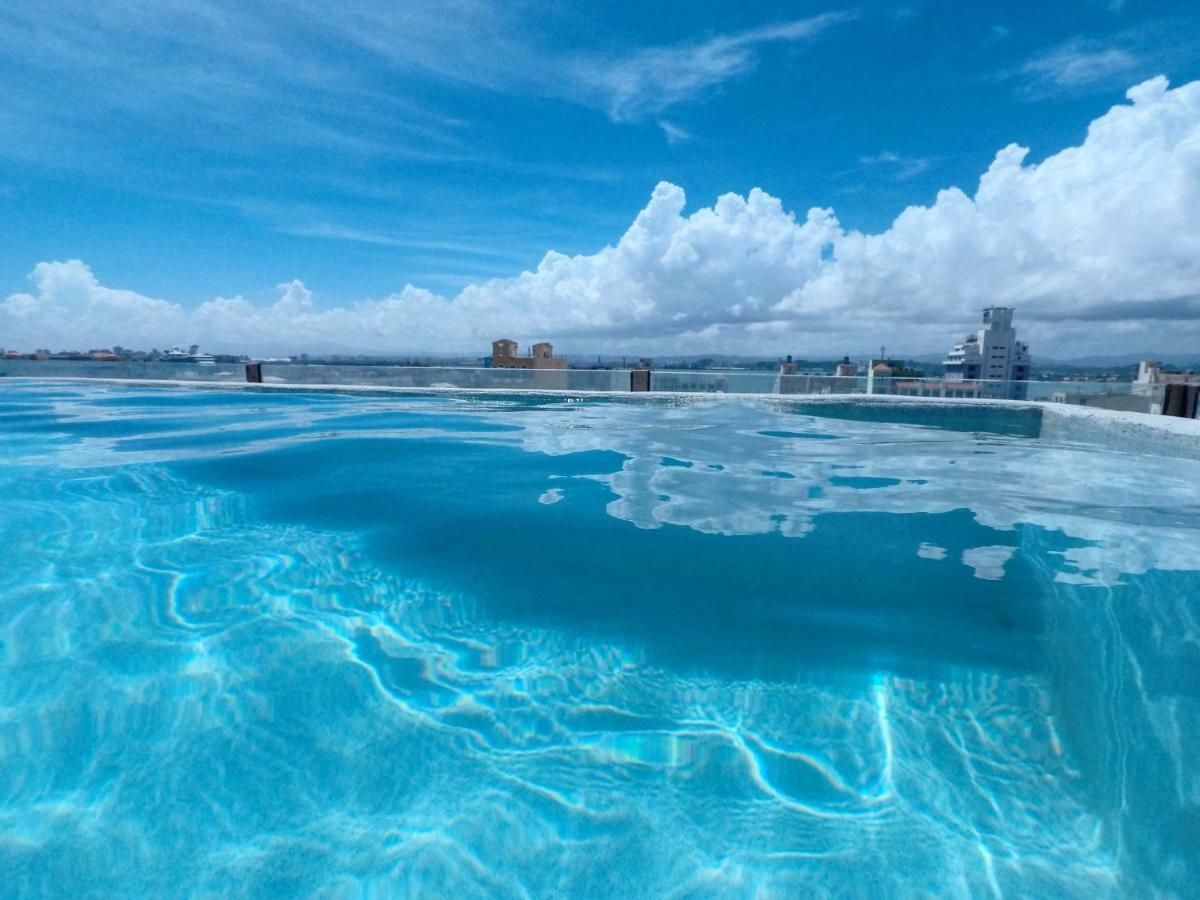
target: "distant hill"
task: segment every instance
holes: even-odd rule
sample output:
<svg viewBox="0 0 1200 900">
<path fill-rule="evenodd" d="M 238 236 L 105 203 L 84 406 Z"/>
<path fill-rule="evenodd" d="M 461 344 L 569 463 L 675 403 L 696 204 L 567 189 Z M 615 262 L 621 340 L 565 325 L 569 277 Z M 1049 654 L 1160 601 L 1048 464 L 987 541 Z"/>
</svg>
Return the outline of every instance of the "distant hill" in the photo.
<svg viewBox="0 0 1200 900">
<path fill-rule="evenodd" d="M 1156 360 L 1169 367 L 1184 369 L 1190 368 L 1200 370 L 1200 354 L 1167 354 L 1145 351 L 1134 353 L 1083 356 L 1071 358 L 1052 358 L 1032 353 L 1034 371 L 1047 369 L 1062 370 L 1085 370 L 1135 368 L 1142 360 Z M 927 365 L 941 365 L 945 354 L 916 354 L 904 357 L 910 361 Z"/>
<path fill-rule="evenodd" d="M 1138 353 L 1132 353 L 1088 356 L 1068 359 L 1040 359 L 1034 354 L 1035 361 L 1040 361 L 1042 365 L 1048 366 L 1052 365 L 1090 368 L 1107 367 L 1135 366 L 1143 360 L 1157 360 L 1166 365 L 1188 368 L 1200 368 L 1200 354 L 1163 354 L 1146 351 Z"/>
</svg>

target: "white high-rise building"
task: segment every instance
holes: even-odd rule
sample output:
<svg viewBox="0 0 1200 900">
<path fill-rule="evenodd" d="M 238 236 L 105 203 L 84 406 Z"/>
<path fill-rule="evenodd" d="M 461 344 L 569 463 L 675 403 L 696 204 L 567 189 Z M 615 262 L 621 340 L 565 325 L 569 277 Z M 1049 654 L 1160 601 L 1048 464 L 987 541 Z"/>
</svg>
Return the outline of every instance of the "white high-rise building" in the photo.
<svg viewBox="0 0 1200 900">
<path fill-rule="evenodd" d="M 1028 345 L 1017 340 L 1012 321 L 1014 310 L 1008 307 L 990 307 L 983 310 L 983 327 L 974 334 L 969 335 L 949 352 L 944 362 L 947 379 L 1023 381 L 1029 378 L 1030 362 Z"/>
</svg>

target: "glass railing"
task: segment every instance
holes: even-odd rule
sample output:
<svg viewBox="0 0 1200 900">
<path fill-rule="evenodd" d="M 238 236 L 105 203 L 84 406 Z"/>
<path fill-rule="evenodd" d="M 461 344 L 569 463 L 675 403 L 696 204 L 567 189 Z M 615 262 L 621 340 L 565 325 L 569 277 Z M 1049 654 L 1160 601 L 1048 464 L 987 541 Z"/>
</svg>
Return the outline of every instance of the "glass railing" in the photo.
<svg viewBox="0 0 1200 900">
<path fill-rule="evenodd" d="M 816 395 L 861 394 L 957 399 L 1001 399 L 1046 401 L 1152 413 L 1161 412 L 1164 386 L 1124 382 L 1074 381 L 1069 382 L 964 380 L 941 378 L 870 378 L 863 376 L 802 375 L 733 371 L 654 371 L 650 388 L 655 391 Z"/>
<path fill-rule="evenodd" d="M 648 388 L 653 392 L 722 393 L 785 395 L 860 395 L 864 394 L 961 399 L 1006 399 L 1047 401 L 1153 413 L 1161 412 L 1164 386 L 1123 382 L 970 381 L 942 378 L 888 378 L 857 376 L 810 375 L 741 370 L 649 371 Z M 646 389 L 647 373 L 620 369 L 534 369 L 333 365 L 262 362 L 262 381 L 267 384 L 362 386 L 429 389 L 628 392 L 632 389 Z M 245 364 L 200 365 L 195 363 L 0 360 L 0 377 L 48 377 L 225 382 L 245 382 L 248 376 Z"/>
<path fill-rule="evenodd" d="M 246 379 L 245 365 L 240 363 L 226 363 L 206 365 L 181 362 L 155 362 L 72 360 L 0 360 L 0 377 L 110 378 L 115 379 L 239 382 Z"/>
<path fill-rule="evenodd" d="M 651 389 L 655 391 L 672 391 L 714 393 L 817 394 L 849 394 L 866 392 L 867 378 L 824 375 L 783 375 L 774 372 L 727 370 L 653 371 L 651 377 Z"/>
<path fill-rule="evenodd" d="M 627 370 L 550 369 L 373 366 L 262 363 L 263 383 L 354 385 L 437 389 L 453 388 L 474 390 L 501 389 L 543 391 L 600 391 L 609 392 L 630 390 L 630 374 Z"/>
<path fill-rule="evenodd" d="M 263 383 L 418 388 L 428 389 L 449 388 L 477 390 L 494 389 L 629 392 L 631 383 L 630 370 L 542 369 L 332 365 L 280 363 L 260 363 Z M 33 377 L 235 382 L 247 382 L 247 366 L 242 363 L 223 363 L 204 365 L 194 363 L 72 360 L 0 360 L 0 377 Z"/>
<path fill-rule="evenodd" d="M 876 394 L 933 397 L 1027 400 L 1053 402 L 1156 414 L 1161 412 L 1164 386 L 1122 382 L 1096 381 L 964 381 L 941 379 L 885 380 L 875 379 L 871 392 Z"/>
</svg>

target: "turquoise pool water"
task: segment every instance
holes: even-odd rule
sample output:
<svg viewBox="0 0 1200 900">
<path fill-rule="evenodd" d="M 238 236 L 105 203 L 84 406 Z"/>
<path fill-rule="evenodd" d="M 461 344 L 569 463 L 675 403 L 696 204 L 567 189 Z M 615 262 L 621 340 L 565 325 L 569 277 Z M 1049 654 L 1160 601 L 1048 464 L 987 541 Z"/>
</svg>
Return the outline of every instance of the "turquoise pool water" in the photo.
<svg viewBox="0 0 1200 900">
<path fill-rule="evenodd" d="M 585 896 L 1042 895 L 1194 895 L 1200 861 L 1200 464 L 1040 442 L 1036 415 L 992 411 L 886 421 L 878 410 L 751 401 L 245 393 L 0 381 L 0 894 Z"/>
</svg>

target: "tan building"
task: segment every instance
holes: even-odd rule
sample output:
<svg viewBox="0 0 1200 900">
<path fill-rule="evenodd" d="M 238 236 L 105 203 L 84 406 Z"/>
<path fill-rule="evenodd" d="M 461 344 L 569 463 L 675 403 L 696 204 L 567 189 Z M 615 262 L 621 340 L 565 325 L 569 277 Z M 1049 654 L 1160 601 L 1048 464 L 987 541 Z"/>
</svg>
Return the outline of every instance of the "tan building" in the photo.
<svg viewBox="0 0 1200 900">
<path fill-rule="evenodd" d="M 518 345 L 514 340 L 500 339 L 492 343 L 492 367 L 497 368 L 549 369 L 567 369 L 567 361 L 565 357 L 554 357 L 552 344 L 546 342 L 540 342 L 533 345 L 530 354 L 526 356 L 518 355 Z"/>
</svg>

